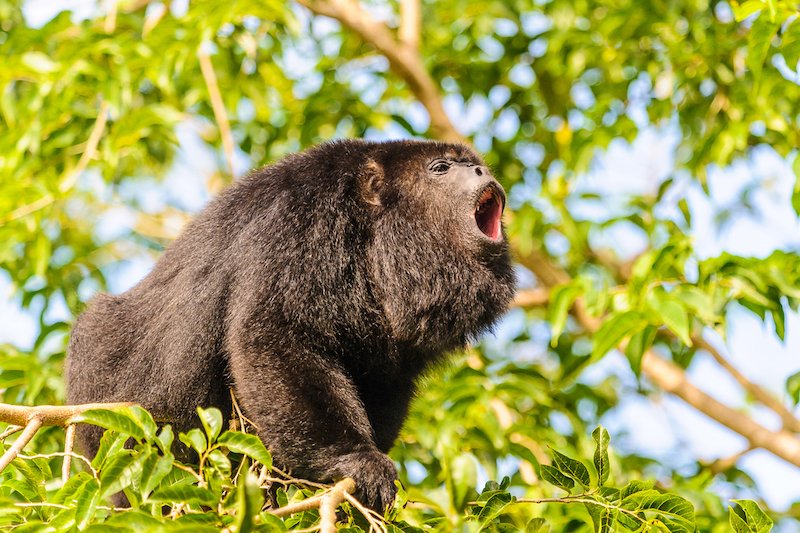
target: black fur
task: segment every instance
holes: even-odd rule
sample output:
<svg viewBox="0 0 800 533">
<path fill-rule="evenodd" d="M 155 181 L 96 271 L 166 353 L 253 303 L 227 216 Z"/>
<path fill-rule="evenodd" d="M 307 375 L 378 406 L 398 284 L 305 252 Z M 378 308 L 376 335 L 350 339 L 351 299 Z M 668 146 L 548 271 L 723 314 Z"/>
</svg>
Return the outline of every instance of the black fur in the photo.
<svg viewBox="0 0 800 533">
<path fill-rule="evenodd" d="M 492 325 L 512 299 L 514 280 L 504 236 L 492 241 L 478 231 L 472 214 L 479 191 L 476 179 L 495 183 L 477 155 L 464 146 L 420 141 L 372 142 L 349 140 L 327 143 L 256 171 L 224 191 L 196 217 L 141 282 L 120 296 L 98 295 L 76 322 L 69 347 L 67 390 L 69 403 L 133 400 L 182 431 L 197 424 L 195 407 L 218 406 L 226 417 L 231 412 L 230 386 L 247 417 L 256 424 L 276 463 L 298 476 L 324 481 L 351 476 L 364 503 L 380 511 L 394 499 L 396 470 L 387 456 L 407 413 L 416 377 L 445 353 L 463 346 Z M 79 433 L 80 444 L 89 455 L 97 452 L 99 431 L 87 427 Z M 430 162 L 445 159 L 453 168 L 443 175 L 430 172 Z"/>
</svg>

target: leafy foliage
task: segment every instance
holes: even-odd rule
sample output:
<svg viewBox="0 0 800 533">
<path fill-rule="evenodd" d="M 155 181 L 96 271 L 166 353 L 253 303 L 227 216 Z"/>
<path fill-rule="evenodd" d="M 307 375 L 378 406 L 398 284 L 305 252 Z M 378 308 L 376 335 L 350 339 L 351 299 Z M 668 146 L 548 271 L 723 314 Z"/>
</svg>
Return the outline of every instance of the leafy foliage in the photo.
<svg viewBox="0 0 800 533">
<path fill-rule="evenodd" d="M 761 320 L 782 340 L 800 299 L 800 258 L 793 248 L 750 257 L 698 247 L 696 235 L 708 221 L 698 219 L 695 194 L 714 194 L 713 172 L 747 162 L 757 151 L 773 154 L 800 176 L 798 147 L 800 28 L 795 5 L 783 0 L 643 2 L 630 0 L 477 2 L 445 0 L 422 3 L 421 57 L 459 131 L 475 143 L 509 192 L 508 232 L 525 290 L 545 289 L 545 298 L 512 311 L 497 339 L 488 339 L 425 382 L 393 454 L 405 488 L 390 518 L 392 531 L 479 529 L 503 531 L 766 531 L 799 518 L 796 509 L 780 513 L 743 499 L 729 507 L 726 497 L 759 495 L 753 479 L 734 465 L 720 470 L 682 450 L 659 460 L 627 445 L 631 437 L 609 423 L 625 402 L 659 394 L 647 377 L 646 361 L 654 353 L 688 369 L 706 355 L 706 337 L 728 338 L 733 315 L 746 313 Z M 223 137 L 198 57 L 210 59 L 230 127 L 236 173 L 334 136 L 431 136 L 436 131 L 402 73 L 353 31 L 292 3 L 269 0 L 174 2 L 120 2 L 112 12 L 104 2 L 82 16 L 53 8 L 54 17 L 35 25 L 35 8 L 16 0 L 0 0 L 0 285 L 10 285 L 20 325 L 12 343 L 0 345 L 0 399 L 17 404 L 55 404 L 63 401 L 62 368 L 69 325 L 94 293 L 130 285 L 131 268 L 156 256 L 204 200 L 231 179 Z M 64 433 L 58 428 L 42 429 L 26 450 L 36 458 L 18 458 L 0 476 L 0 524 L 22 530 L 114 529 L 275 530 L 311 528 L 318 518 L 314 510 L 279 519 L 262 510 L 269 455 L 256 437 L 222 428 L 220 412 L 200 410 L 202 427 L 177 436 L 139 408 L 85 413 L 82 420 L 108 429 L 99 454 L 64 484 L 58 477 Z M 616 191 L 590 183 L 603 153 L 654 132 L 674 140 L 669 171 L 632 190 Z M 800 214 L 800 179 L 787 192 L 753 167 L 746 187 L 712 215 L 716 225 L 764 214 L 757 197 L 771 187 L 781 189 L 780 202 Z M 367 12 L 394 32 L 398 23 L 394 2 L 368 1 Z M 278 506 L 310 496 L 317 488 L 291 485 L 273 491 Z M 800 372 L 786 379 L 785 394 L 794 405 L 800 403 Z M 116 513 L 107 498 L 122 489 L 134 509 Z M 198 462 L 184 465 L 174 458 L 172 443 L 194 451 Z M 344 519 L 352 531 L 369 528 L 361 515 L 348 508 Z M 630 367 L 609 371 L 622 353 Z M 736 416 L 755 417 L 755 410 L 741 409 Z"/>
</svg>

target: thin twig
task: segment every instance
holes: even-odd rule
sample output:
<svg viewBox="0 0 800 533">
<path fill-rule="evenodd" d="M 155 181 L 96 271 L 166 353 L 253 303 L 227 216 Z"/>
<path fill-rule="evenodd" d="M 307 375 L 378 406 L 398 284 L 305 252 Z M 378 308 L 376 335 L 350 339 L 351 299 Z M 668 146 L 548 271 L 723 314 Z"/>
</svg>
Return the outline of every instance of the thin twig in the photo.
<svg viewBox="0 0 800 533">
<path fill-rule="evenodd" d="M 229 174 L 230 176 L 234 176 L 234 144 L 230 126 L 224 104 L 222 99 L 213 65 L 209 55 L 202 48 L 198 53 L 201 70 L 210 98 L 215 119 L 219 128 Z"/>
<path fill-rule="evenodd" d="M 240 421 L 240 431 L 245 432 L 245 426 L 243 422 L 245 422 L 257 431 L 261 430 L 254 422 L 245 416 L 241 410 L 232 388 L 230 388 L 229 391 L 233 407 L 236 414 Z"/>
<path fill-rule="evenodd" d="M 762 448 L 800 468 L 800 440 L 796 435 L 784 430 L 773 431 L 768 429 L 742 413 L 716 400 L 692 384 L 682 369 L 675 364 L 656 355 L 650 350 L 645 353 L 641 364 L 642 371 L 648 378 L 662 389 L 677 396 L 696 409 L 748 439 L 752 446 Z"/>
<path fill-rule="evenodd" d="M 168 11 L 166 4 L 153 4 L 153 11 L 146 14 L 142 29 L 142 37 L 144 40 L 157 25 L 161 21 Z"/>
<path fill-rule="evenodd" d="M 7 427 L 5 431 L 0 435 L 0 441 L 3 441 L 10 436 L 24 429 L 24 426 L 16 425 L 12 425 Z"/>
<path fill-rule="evenodd" d="M 714 474 L 724 473 L 735 466 L 739 459 L 754 449 L 752 446 L 750 446 L 728 457 L 720 458 L 715 460 L 708 465 L 708 469 Z"/>
<path fill-rule="evenodd" d="M 515 307 L 541 307 L 549 303 L 550 297 L 550 289 L 544 288 L 535 288 L 533 289 L 525 289 L 517 291 L 513 302 L 511 305 Z"/>
<path fill-rule="evenodd" d="M 12 221 L 26 216 L 32 213 L 42 209 L 50 205 L 54 202 L 54 197 L 48 193 L 42 197 L 28 204 L 21 206 L 0 219 L 0 226 Z"/>
<path fill-rule="evenodd" d="M 28 422 L 21 434 L 10 448 L 0 458 L 0 473 L 9 465 L 19 453 L 30 441 L 34 436 L 38 430 L 43 424 L 41 418 L 31 418 Z"/>
<path fill-rule="evenodd" d="M 318 508 L 320 507 L 322 499 L 333 491 L 339 492 L 345 490 L 352 493 L 355 489 L 355 484 L 351 478 L 344 478 L 326 491 L 322 493 L 302 501 L 291 504 L 269 511 L 272 514 L 278 517 L 283 517 L 300 512 Z"/>
<path fill-rule="evenodd" d="M 84 150 L 76 166 L 62 182 L 59 187 L 59 191 L 63 193 L 71 189 L 74 185 L 82 172 L 87 168 L 89 163 L 96 153 L 107 123 L 109 102 L 103 101 L 88 139 Z"/>
<path fill-rule="evenodd" d="M 107 0 L 108 8 L 108 12 L 104 20 L 104 31 L 107 35 L 113 33 L 116 27 L 116 23 L 118 7 L 118 3 L 117 0 Z"/>
<path fill-rule="evenodd" d="M 98 478 L 98 472 L 93 468 L 90 460 L 86 457 L 80 454 L 73 452 L 54 452 L 46 454 L 18 454 L 19 458 L 28 460 L 37 458 L 48 459 L 56 457 L 64 457 L 65 459 L 74 457 L 84 462 L 92 473 L 93 477 Z"/>
<path fill-rule="evenodd" d="M 446 113 L 443 106 L 439 87 L 425 68 L 418 51 L 398 41 L 386 25 L 373 19 L 356 0 L 298 0 L 299 3 L 317 14 L 334 18 L 353 31 L 364 41 L 374 46 L 389 62 L 391 69 L 407 83 L 411 91 L 417 99 L 426 109 L 430 117 L 430 128 L 434 137 L 452 142 L 467 143 L 466 139 L 456 130 Z"/>
<path fill-rule="evenodd" d="M 190 467 L 173 461 L 173 466 L 177 468 L 185 471 L 191 474 L 198 482 L 199 486 L 205 486 L 206 483 L 203 477 Z"/>
<path fill-rule="evenodd" d="M 738 382 L 741 387 L 749 393 L 759 402 L 776 413 L 781 419 L 785 429 L 793 432 L 800 433 L 800 422 L 784 404 L 767 391 L 757 384 L 751 381 L 746 377 L 734 366 L 712 345 L 703 336 L 694 336 L 692 339 L 696 346 L 710 354 L 720 366 L 721 366 Z"/>
<path fill-rule="evenodd" d="M 324 489 L 330 486 L 319 483 L 314 482 L 307 480 L 288 477 L 284 478 L 278 478 L 266 475 L 263 480 L 268 483 L 278 483 L 284 486 L 297 485 L 301 485 L 310 487 L 318 489 Z M 274 466 L 271 470 L 275 470 Z"/>
<path fill-rule="evenodd" d="M 539 499 L 525 498 L 516 499 L 515 503 L 532 503 L 536 504 L 547 503 L 558 503 L 563 504 L 576 503 L 580 503 L 602 507 L 607 509 L 616 510 L 629 516 L 641 524 L 647 523 L 644 519 L 634 512 L 614 505 L 588 498 L 576 497 L 566 497 L 564 498 L 543 498 Z"/>
<path fill-rule="evenodd" d="M 382 533 L 388 533 L 386 526 L 384 524 L 384 518 L 374 511 L 367 508 L 353 496 L 348 493 L 344 493 L 344 498 L 363 515 L 370 525 L 370 531 L 374 529 Z"/>
<path fill-rule="evenodd" d="M 15 502 L 14 505 L 18 507 L 28 508 L 33 507 L 45 507 L 63 509 L 69 509 L 69 507 L 65 505 L 61 504 L 52 503 L 44 502 Z"/>
<path fill-rule="evenodd" d="M 75 424 L 71 424 L 66 427 L 65 435 L 64 460 L 62 466 L 62 479 L 65 484 L 68 480 L 70 475 L 72 452 L 74 445 L 76 426 Z M 87 463 L 92 469 L 91 462 L 87 460 Z"/>
</svg>

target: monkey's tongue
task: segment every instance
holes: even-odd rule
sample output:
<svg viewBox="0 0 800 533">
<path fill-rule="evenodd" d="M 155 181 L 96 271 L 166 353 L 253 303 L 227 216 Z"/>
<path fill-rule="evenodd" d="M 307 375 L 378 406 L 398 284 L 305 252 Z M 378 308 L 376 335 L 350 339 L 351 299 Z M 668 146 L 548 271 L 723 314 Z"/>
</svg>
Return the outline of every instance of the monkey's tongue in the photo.
<svg viewBox="0 0 800 533">
<path fill-rule="evenodd" d="M 501 223 L 502 207 L 500 201 L 495 193 L 488 189 L 480 199 L 475 212 L 475 219 L 479 229 L 488 237 L 493 240 L 499 240 L 501 237 Z"/>
</svg>

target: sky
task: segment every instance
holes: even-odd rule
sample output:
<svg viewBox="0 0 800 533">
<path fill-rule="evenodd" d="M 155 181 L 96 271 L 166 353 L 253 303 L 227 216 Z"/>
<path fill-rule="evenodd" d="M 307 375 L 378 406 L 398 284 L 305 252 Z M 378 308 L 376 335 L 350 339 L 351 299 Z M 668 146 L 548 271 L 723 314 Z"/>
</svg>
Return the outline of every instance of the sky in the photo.
<svg viewBox="0 0 800 533">
<path fill-rule="evenodd" d="M 677 216 L 677 209 L 669 207 L 685 196 L 694 220 L 692 232 L 696 250 L 705 258 L 725 252 L 762 257 L 777 249 L 797 249 L 800 242 L 800 224 L 789 203 L 795 178 L 788 163 L 766 146 L 756 148 L 751 156 L 724 169 L 712 168 L 709 173 L 709 196 L 687 176 L 678 175 L 671 202 L 667 201 L 664 216 Z M 743 438 L 717 424 L 673 396 L 665 395 L 660 402 L 629 395 L 604 422 L 612 434 L 612 442 L 663 460 L 680 462 L 690 456 L 710 461 L 737 453 L 747 446 Z M 627 194 L 654 191 L 663 178 L 674 171 L 674 156 L 678 135 L 673 127 L 663 129 L 645 128 L 632 145 L 622 141 L 612 143 L 608 150 L 597 158 L 590 172 L 579 178 L 576 188 L 599 192 L 609 204 Z M 800 370 L 800 315 L 787 312 L 786 341 L 777 339 L 769 324 L 763 324 L 750 313 L 734 310 L 729 318 L 727 343 L 715 338 L 715 343 L 744 374 L 780 397 L 785 397 L 784 383 L 787 376 Z M 217 164 L 188 123 L 179 130 L 182 151 L 164 187 L 142 188 L 143 203 L 155 210 L 169 202 L 195 213 L 209 198 L 196 176 L 205 174 Z M 742 457 L 738 465 L 756 480 L 761 495 L 775 510 L 785 510 L 791 503 L 800 499 L 800 470 L 766 452 L 755 450 Z M 769 413 L 747 405 L 739 386 L 709 358 L 699 356 L 688 370 L 692 382 L 728 405 L 740 406 L 766 427 L 779 428 L 779 421 Z M 23 346 L 31 345 L 37 326 L 31 314 L 23 311 L 11 294 L 8 276 L 0 271 L 0 341 Z M 142 255 L 122 262 L 110 271 L 109 283 L 111 292 L 123 292 L 148 273 L 153 260 Z M 756 183 L 753 199 L 758 216 L 738 215 L 720 230 L 714 220 L 715 212 L 734 201 L 743 188 Z M 35 23 L 45 23 L 55 10 L 70 4 L 82 17 L 91 14 L 97 4 L 94 0 L 70 0 L 55 7 L 47 0 L 27 1 L 26 15 Z M 475 131 L 486 110 L 473 105 L 471 109 L 457 99 L 449 99 L 444 104 L 462 132 Z M 641 240 L 625 229 L 600 237 L 600 244 L 612 243 L 622 254 L 635 254 L 642 246 Z M 583 378 L 588 380 L 599 379 L 611 371 L 631 380 L 630 368 L 621 356 L 611 355 Z M 102 226 L 105 239 L 127 230 L 133 216 L 120 207 Z M 50 312 L 53 318 L 67 316 L 65 306 L 55 306 Z M 236 163 L 237 173 L 245 172 L 248 162 L 241 156 Z M 800 532 L 800 526 L 785 525 L 781 532 Z M 620 443 L 614 435 L 625 435 Z"/>
</svg>

